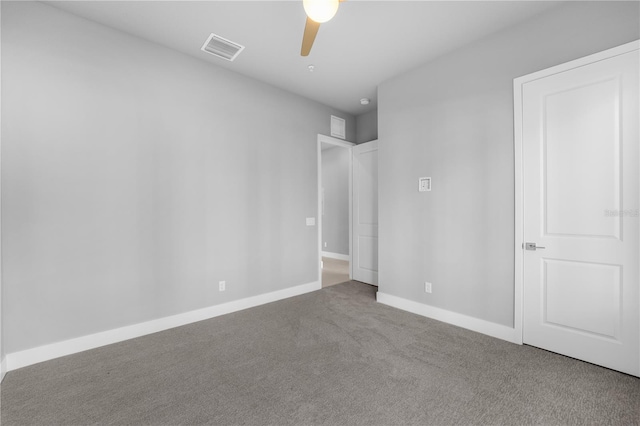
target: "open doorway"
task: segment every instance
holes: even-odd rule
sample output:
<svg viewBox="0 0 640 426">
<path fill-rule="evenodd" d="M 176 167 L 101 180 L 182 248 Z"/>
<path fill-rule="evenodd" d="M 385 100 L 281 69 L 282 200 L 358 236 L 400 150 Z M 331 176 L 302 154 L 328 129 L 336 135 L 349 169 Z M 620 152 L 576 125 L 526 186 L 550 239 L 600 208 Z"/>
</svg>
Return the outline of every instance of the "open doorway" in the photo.
<svg viewBox="0 0 640 426">
<path fill-rule="evenodd" d="M 351 251 L 351 148 L 354 144 L 319 134 L 318 139 L 318 154 L 319 210 L 318 215 L 319 219 L 320 265 L 319 275 L 323 288 L 344 282 L 349 281 L 351 276 L 351 267 L 350 263 Z"/>
</svg>

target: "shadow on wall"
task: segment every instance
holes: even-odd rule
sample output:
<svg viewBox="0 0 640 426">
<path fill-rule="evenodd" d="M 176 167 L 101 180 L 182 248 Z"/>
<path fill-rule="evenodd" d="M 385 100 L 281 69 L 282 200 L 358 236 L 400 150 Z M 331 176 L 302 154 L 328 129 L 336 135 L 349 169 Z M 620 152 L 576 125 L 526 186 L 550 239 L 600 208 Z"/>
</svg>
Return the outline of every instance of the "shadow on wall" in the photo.
<svg viewBox="0 0 640 426">
<path fill-rule="evenodd" d="M 358 144 L 378 139 L 378 113 L 377 109 L 356 117 L 356 143 Z"/>
</svg>

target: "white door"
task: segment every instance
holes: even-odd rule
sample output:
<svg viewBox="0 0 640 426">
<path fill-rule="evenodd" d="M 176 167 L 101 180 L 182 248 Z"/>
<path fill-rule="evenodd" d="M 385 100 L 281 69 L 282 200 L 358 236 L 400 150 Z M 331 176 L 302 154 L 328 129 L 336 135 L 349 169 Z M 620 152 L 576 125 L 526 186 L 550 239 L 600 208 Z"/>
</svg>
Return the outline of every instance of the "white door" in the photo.
<svg viewBox="0 0 640 426">
<path fill-rule="evenodd" d="M 353 205 L 352 224 L 353 236 L 352 276 L 354 280 L 374 285 L 378 284 L 378 141 L 371 141 L 353 147 Z"/>
<path fill-rule="evenodd" d="M 560 71 L 554 69 L 547 75 L 522 84 L 522 157 L 524 242 L 535 243 L 539 248 L 523 247 L 523 342 L 528 344 L 634 375 L 640 375 L 639 264 L 639 165 L 638 98 L 639 64 L 638 45 L 622 54 L 614 49 Z"/>
</svg>

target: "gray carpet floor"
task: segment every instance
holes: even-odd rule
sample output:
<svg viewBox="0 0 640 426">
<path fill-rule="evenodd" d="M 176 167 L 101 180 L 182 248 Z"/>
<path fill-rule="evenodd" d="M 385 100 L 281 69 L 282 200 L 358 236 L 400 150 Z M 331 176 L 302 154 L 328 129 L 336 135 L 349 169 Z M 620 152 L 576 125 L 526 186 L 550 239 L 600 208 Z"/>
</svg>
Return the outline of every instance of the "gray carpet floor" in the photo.
<svg viewBox="0 0 640 426">
<path fill-rule="evenodd" d="M 375 287 L 351 281 L 304 295 L 9 372 L 1 386 L 2 425 L 170 424 L 255 425 L 370 425 L 543 424 L 636 425 L 640 423 L 640 379 L 528 346 L 519 346 L 375 303 Z"/>
</svg>

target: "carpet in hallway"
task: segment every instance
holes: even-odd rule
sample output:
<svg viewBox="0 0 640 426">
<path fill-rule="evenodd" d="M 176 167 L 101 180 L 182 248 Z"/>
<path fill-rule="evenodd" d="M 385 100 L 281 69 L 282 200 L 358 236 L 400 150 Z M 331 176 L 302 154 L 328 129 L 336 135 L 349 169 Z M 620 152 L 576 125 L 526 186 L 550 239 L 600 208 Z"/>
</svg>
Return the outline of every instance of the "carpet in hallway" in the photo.
<svg viewBox="0 0 640 426">
<path fill-rule="evenodd" d="M 322 258 L 323 263 L 322 274 L 322 288 L 349 281 L 349 262 L 347 261 L 335 259 L 327 257 Z"/>
</svg>

